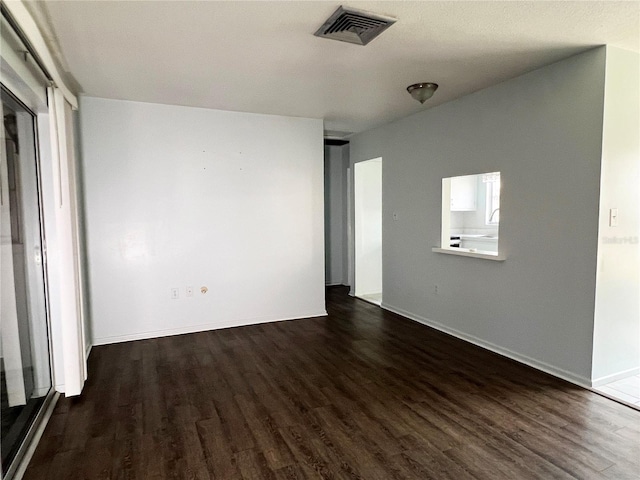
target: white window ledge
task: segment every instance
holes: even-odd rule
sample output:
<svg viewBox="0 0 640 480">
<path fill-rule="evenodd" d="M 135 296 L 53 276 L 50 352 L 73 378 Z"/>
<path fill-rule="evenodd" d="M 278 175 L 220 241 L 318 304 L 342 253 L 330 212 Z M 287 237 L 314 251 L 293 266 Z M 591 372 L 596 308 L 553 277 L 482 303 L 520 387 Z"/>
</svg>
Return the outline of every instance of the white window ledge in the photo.
<svg viewBox="0 0 640 480">
<path fill-rule="evenodd" d="M 497 253 L 479 250 L 472 249 L 456 248 L 449 248 L 433 247 L 432 252 L 440 253 L 444 254 L 453 255 L 483 259 L 495 261 L 505 261 L 506 257 Z"/>
</svg>

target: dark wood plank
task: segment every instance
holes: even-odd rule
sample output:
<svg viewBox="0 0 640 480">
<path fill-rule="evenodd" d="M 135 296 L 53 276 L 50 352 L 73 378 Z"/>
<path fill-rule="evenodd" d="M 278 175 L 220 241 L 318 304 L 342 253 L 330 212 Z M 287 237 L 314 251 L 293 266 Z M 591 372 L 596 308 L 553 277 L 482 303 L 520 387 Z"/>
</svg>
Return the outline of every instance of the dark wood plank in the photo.
<svg viewBox="0 0 640 480">
<path fill-rule="evenodd" d="M 363 479 L 605 479 L 640 478 L 640 413 L 603 397 L 348 296 L 345 288 L 327 289 L 327 317 L 273 323 L 95 347 L 89 362 L 89 378 L 81 399 L 60 399 L 27 471 L 24 479 Z"/>
</svg>

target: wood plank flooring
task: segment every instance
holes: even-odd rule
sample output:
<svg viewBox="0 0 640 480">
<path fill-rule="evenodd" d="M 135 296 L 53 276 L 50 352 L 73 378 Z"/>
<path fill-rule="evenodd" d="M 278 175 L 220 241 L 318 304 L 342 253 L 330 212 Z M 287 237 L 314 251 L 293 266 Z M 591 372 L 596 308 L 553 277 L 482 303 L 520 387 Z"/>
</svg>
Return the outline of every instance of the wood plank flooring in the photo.
<svg viewBox="0 0 640 480">
<path fill-rule="evenodd" d="M 275 323 L 95 347 L 89 360 L 89 380 L 80 399 L 60 399 L 27 471 L 25 479 L 451 479 L 640 479 L 640 412 L 348 296 L 345 288 L 334 287 L 327 290 L 328 317 Z"/>
</svg>

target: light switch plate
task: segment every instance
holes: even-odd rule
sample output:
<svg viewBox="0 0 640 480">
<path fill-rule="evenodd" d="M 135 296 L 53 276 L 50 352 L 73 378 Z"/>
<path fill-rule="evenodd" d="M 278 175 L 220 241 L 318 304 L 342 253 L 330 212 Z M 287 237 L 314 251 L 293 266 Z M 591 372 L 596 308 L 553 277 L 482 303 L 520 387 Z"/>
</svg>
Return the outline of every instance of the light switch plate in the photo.
<svg viewBox="0 0 640 480">
<path fill-rule="evenodd" d="M 617 227 L 618 225 L 618 209 L 616 208 L 612 208 L 610 209 L 609 222 L 609 226 L 612 227 Z"/>
</svg>

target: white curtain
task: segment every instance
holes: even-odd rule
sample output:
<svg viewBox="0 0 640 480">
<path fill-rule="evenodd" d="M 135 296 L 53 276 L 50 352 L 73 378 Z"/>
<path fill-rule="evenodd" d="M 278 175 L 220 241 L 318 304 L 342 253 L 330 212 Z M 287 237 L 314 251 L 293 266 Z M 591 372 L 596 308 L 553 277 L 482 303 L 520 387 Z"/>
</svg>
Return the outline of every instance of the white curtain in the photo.
<svg viewBox="0 0 640 480">
<path fill-rule="evenodd" d="M 59 282 L 60 299 L 60 316 L 64 369 L 64 392 L 67 397 L 81 394 L 86 376 L 86 368 L 83 313 L 82 306 L 82 282 L 79 258 L 80 254 L 78 230 L 78 213 L 77 209 L 75 159 L 73 133 L 72 107 L 65 99 L 61 91 L 54 87 L 49 87 L 48 95 L 51 141 L 55 198 L 55 217 L 57 241 L 57 251 L 49 254 L 51 261 L 56 261 L 57 278 L 49 278 L 49 282 Z"/>
</svg>

